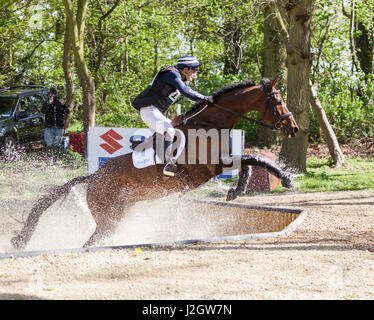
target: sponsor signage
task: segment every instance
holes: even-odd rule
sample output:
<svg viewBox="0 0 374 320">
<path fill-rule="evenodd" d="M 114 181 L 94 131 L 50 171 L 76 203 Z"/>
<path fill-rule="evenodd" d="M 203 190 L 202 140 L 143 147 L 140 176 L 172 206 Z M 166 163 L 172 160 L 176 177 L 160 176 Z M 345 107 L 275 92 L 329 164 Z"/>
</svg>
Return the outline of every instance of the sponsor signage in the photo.
<svg viewBox="0 0 374 320">
<path fill-rule="evenodd" d="M 147 138 L 152 135 L 153 135 L 154 131 L 148 128 L 127 128 L 105 127 L 90 127 L 88 133 L 88 174 L 92 174 L 108 160 L 111 158 L 126 154 L 132 152 L 131 145 L 131 140 L 142 138 Z M 244 148 L 244 132 L 241 130 L 231 130 L 230 135 L 230 144 L 232 148 L 232 155 L 241 155 Z M 230 178 L 238 174 L 238 170 L 225 172 L 218 178 Z"/>
<path fill-rule="evenodd" d="M 154 131 L 147 128 L 127 128 L 105 127 L 90 127 L 88 133 L 88 174 L 92 174 L 108 160 L 111 158 L 126 154 L 132 152 L 130 139 L 135 136 L 145 137 L 146 138 L 152 135 Z"/>
</svg>

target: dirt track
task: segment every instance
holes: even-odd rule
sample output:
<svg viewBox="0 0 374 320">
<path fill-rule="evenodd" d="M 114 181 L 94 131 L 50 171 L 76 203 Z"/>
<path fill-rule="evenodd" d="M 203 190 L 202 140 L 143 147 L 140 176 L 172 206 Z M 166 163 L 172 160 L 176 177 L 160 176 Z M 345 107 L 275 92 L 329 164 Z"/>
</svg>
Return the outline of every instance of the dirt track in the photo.
<svg viewBox="0 0 374 320">
<path fill-rule="evenodd" d="M 132 249 L 80 254 L 71 254 L 0 260 L 0 299 L 374 299 L 374 192 L 358 191 L 356 192 L 312 193 L 307 194 L 291 193 L 280 195 L 261 195 L 253 197 L 241 197 L 234 202 L 305 209 L 309 215 L 291 235 L 265 239 L 166 247 L 153 249 Z"/>
</svg>

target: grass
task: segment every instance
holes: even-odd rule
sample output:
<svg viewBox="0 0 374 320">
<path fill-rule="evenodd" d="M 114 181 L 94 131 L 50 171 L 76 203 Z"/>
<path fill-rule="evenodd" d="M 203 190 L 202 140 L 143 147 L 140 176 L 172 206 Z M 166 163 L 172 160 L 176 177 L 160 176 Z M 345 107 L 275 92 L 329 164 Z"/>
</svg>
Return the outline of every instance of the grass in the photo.
<svg viewBox="0 0 374 320">
<path fill-rule="evenodd" d="M 307 192 L 322 192 L 360 190 L 374 190 L 374 158 L 366 159 L 359 158 L 347 159 L 343 168 L 335 168 L 331 160 L 325 159 L 307 158 L 307 172 L 299 176 L 294 180 L 296 191 Z M 208 182 L 194 191 L 191 191 L 191 196 L 202 198 L 208 196 L 225 197 L 229 187 L 236 186 L 236 181 L 232 179 L 226 179 L 217 184 L 217 182 L 211 181 Z M 285 193 L 288 189 L 279 185 L 271 193 Z"/>
<path fill-rule="evenodd" d="M 307 172 L 296 179 L 297 189 L 304 192 L 317 192 L 357 190 L 374 190 L 374 158 L 364 159 L 360 158 L 346 159 L 344 167 L 338 168 L 333 167 L 331 161 L 326 159 L 309 158 L 307 161 Z M 275 191 L 276 192 L 282 191 L 283 188 L 278 187 Z"/>
<path fill-rule="evenodd" d="M 365 159 L 361 158 L 346 159 L 345 164 L 342 168 L 336 168 L 334 167 L 331 159 L 318 159 L 314 157 L 307 159 L 307 172 L 295 178 L 296 189 L 305 192 L 320 192 L 358 190 L 374 190 L 374 158 Z M 275 193 L 281 193 L 288 190 L 279 185 L 272 191 Z M 233 182 L 232 178 L 224 180 L 224 184 L 231 186 Z"/>
<path fill-rule="evenodd" d="M 42 149 L 25 153 L 18 161 L 12 162 L 0 162 L 0 201 L 22 198 L 24 200 L 32 200 L 41 195 L 44 188 L 50 186 L 61 185 L 74 177 L 87 174 L 87 168 L 82 160 L 81 156 L 76 153 L 68 151 L 63 153 L 57 166 L 53 166 L 47 167 L 45 163 L 45 153 Z"/>
</svg>

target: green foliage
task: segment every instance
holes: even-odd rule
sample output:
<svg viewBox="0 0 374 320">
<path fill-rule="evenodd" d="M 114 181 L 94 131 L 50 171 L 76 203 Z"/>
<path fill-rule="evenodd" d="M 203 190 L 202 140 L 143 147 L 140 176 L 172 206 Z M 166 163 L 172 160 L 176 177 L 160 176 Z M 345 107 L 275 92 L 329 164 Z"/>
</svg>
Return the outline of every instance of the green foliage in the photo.
<svg viewBox="0 0 374 320">
<path fill-rule="evenodd" d="M 86 61 L 96 86 L 96 125 L 101 126 L 144 126 L 136 110 L 131 107 L 131 102 L 148 84 L 159 69 L 163 66 L 173 65 L 182 54 L 195 54 L 203 64 L 193 88 L 202 93 L 210 95 L 229 83 L 252 79 L 259 83 L 264 68 L 263 61 L 264 0 L 225 1 L 205 0 L 166 0 L 156 1 L 138 0 L 114 1 L 98 0 L 89 2 L 85 30 L 85 47 Z M 343 143 L 352 137 L 373 136 L 374 106 L 373 73 L 363 72 L 353 67 L 349 30 L 350 26 L 351 1 L 327 0 L 315 2 L 312 19 L 311 74 L 312 82 L 319 86 L 319 98 L 339 141 Z M 34 84 L 55 85 L 65 96 L 62 62 L 65 16 L 63 1 L 55 0 L 4 1 L 0 5 L 0 86 L 23 84 Z M 373 1 L 356 0 L 355 12 L 356 26 L 362 26 L 353 30 L 357 57 L 362 57 L 370 48 L 365 49 L 363 39 L 373 44 Z M 78 77 L 75 77 L 75 107 L 72 117 L 72 124 L 82 123 L 83 110 L 82 93 Z M 242 120 L 235 127 L 246 130 L 246 140 L 255 141 L 258 127 Z M 323 139 L 317 121 L 311 112 L 310 140 L 317 143 Z M 187 111 L 193 105 L 185 99 L 181 101 L 182 111 Z M 170 116 L 175 116 L 175 107 L 171 107 Z M 279 41 L 279 35 L 274 35 L 274 41 Z"/>
<path fill-rule="evenodd" d="M 343 143 L 352 138 L 359 138 L 373 135 L 374 101 L 373 74 L 365 74 L 355 68 L 353 63 L 349 32 L 350 28 L 350 22 L 349 18 L 351 10 L 350 1 L 342 4 L 338 1 L 318 1 L 314 12 L 313 27 L 312 50 L 315 54 L 312 67 L 312 82 L 319 85 L 319 98 L 329 121 L 339 141 Z M 356 22 L 363 23 L 372 34 L 374 19 L 373 5 L 372 1 L 361 0 L 356 2 L 355 12 Z M 311 130 L 310 139 L 314 142 L 320 142 L 322 137 L 319 126 L 314 116 L 311 113 Z M 355 56 L 365 49 L 357 44 Z"/>
<path fill-rule="evenodd" d="M 338 74 L 333 78 L 333 83 L 320 88 L 319 93 L 319 97 L 334 131 L 339 139 L 339 141 L 343 143 L 352 138 L 359 138 L 366 137 L 372 134 L 373 123 L 374 119 L 374 105 L 372 101 L 373 97 L 373 76 L 366 82 L 362 79 L 352 80 Z M 320 135 L 318 128 L 318 124 L 313 115 L 311 125 L 311 138 L 317 140 Z M 359 88 L 360 92 L 351 88 Z"/>
</svg>

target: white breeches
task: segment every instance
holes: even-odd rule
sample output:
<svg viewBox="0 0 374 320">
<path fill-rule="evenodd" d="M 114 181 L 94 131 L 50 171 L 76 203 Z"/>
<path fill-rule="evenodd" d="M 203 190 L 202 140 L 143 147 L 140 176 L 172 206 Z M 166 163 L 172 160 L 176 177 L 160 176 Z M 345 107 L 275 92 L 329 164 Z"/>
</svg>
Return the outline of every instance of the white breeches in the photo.
<svg viewBox="0 0 374 320">
<path fill-rule="evenodd" d="M 171 120 L 165 117 L 157 107 L 153 106 L 146 107 L 142 107 L 140 110 L 140 114 L 141 118 L 148 127 L 152 129 L 163 136 L 165 132 L 165 140 L 172 142 L 174 138 L 175 134 L 175 129 L 171 124 Z"/>
</svg>

